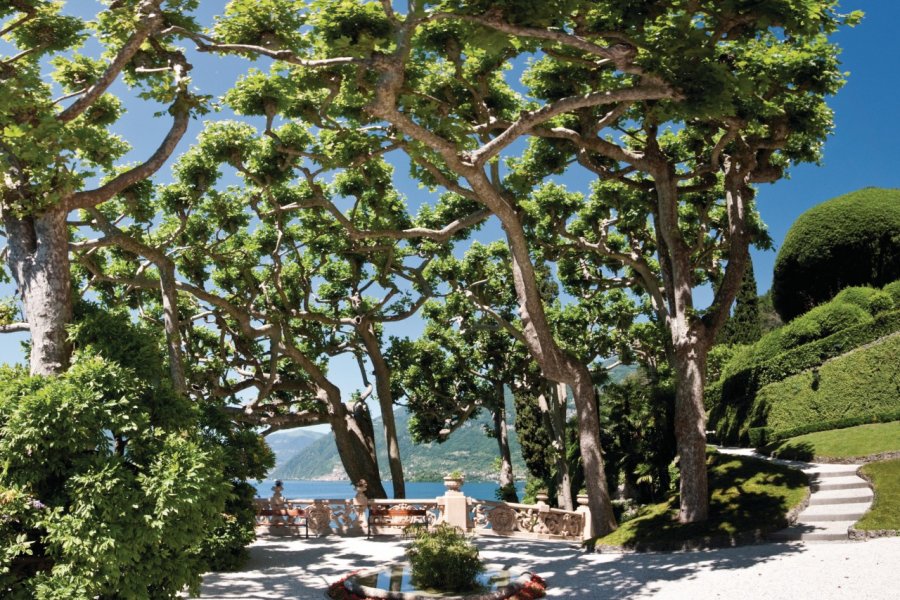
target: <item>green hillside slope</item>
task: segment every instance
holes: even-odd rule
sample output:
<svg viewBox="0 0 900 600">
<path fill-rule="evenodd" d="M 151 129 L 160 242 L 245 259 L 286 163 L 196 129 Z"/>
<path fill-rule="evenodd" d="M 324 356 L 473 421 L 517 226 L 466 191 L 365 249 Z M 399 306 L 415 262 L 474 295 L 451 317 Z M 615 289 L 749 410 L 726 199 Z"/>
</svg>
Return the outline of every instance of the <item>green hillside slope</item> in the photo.
<svg viewBox="0 0 900 600">
<path fill-rule="evenodd" d="M 496 440 L 486 437 L 483 428 L 491 422 L 487 412 L 455 431 L 446 442 L 418 445 L 414 444 L 407 430 L 409 414 L 402 407 L 395 412 L 398 429 L 400 450 L 407 481 L 437 481 L 445 474 L 457 469 L 464 472 L 469 480 L 496 480 L 495 459 L 498 455 Z M 312 443 L 283 465 L 274 469 L 270 476 L 285 479 L 296 479 L 347 478 L 342 468 L 333 439 L 328 435 Z M 374 421 L 379 464 L 384 478 L 389 479 L 388 466 L 380 419 Z M 518 478 L 524 478 L 526 472 L 515 431 L 510 430 L 510 441 L 515 473 Z"/>
<path fill-rule="evenodd" d="M 306 447 L 323 437 L 327 437 L 327 434 L 306 429 L 291 429 L 276 432 L 266 437 L 266 441 L 274 453 L 276 458 L 276 468 L 283 465 L 295 456 Z"/>
</svg>

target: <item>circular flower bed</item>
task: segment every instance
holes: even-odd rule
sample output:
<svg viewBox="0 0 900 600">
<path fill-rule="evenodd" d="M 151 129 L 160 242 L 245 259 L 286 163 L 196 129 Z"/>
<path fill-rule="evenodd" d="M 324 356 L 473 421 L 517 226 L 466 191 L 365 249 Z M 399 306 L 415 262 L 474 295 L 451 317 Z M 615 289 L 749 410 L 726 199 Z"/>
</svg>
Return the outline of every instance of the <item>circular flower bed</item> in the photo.
<svg viewBox="0 0 900 600">
<path fill-rule="evenodd" d="M 491 594 L 491 600 L 536 600 L 545 596 L 547 587 L 546 581 L 536 574 L 527 572 L 519 579 L 525 581 L 515 586 L 509 586 L 516 588 L 504 592 Z M 364 571 L 354 571 L 331 584 L 328 589 L 328 596 L 334 600 L 382 600 L 387 597 L 399 597 L 394 595 L 377 597 L 362 595 L 347 588 L 346 582 L 355 576 L 360 575 Z M 484 594 L 475 593 L 471 598 L 484 598 Z M 468 596 L 458 596 L 463 599 Z"/>
</svg>

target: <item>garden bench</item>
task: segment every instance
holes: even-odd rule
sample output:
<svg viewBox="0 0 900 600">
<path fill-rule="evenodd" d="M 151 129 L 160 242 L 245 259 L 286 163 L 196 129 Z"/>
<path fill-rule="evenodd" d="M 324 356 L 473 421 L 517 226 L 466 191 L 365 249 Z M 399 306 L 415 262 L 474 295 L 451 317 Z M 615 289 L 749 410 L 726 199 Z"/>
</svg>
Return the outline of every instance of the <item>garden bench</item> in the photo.
<svg viewBox="0 0 900 600">
<path fill-rule="evenodd" d="M 257 509 L 257 525 L 273 528 L 278 528 L 282 527 L 286 528 L 290 531 L 298 532 L 301 527 L 304 529 L 304 537 L 308 539 L 308 519 L 305 511 L 301 509 L 279 508 L 264 507 Z"/>
<path fill-rule="evenodd" d="M 401 528 L 405 528 L 412 525 L 419 525 L 427 528 L 430 524 L 429 513 L 427 509 L 421 508 L 391 508 L 371 507 L 370 505 L 369 509 L 367 523 L 367 538 L 373 534 L 373 527 Z"/>
</svg>

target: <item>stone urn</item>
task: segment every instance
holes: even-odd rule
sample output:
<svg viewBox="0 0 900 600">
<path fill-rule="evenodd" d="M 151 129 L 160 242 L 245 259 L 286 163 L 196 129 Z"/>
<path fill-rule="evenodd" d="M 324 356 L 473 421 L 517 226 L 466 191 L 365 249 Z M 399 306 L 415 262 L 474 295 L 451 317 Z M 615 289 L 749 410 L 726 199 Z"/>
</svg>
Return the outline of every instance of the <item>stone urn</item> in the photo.
<svg viewBox="0 0 900 600">
<path fill-rule="evenodd" d="M 464 479 L 462 475 L 454 474 L 451 474 L 444 476 L 443 481 L 445 486 L 448 491 L 459 492 L 464 482 Z"/>
<path fill-rule="evenodd" d="M 537 504 L 547 504 L 549 500 L 549 495 L 546 490 L 541 490 L 536 491 L 535 498 Z"/>
<path fill-rule="evenodd" d="M 588 495 L 586 494 L 578 494 L 576 498 L 577 504 L 580 506 L 588 506 L 589 502 Z"/>
</svg>

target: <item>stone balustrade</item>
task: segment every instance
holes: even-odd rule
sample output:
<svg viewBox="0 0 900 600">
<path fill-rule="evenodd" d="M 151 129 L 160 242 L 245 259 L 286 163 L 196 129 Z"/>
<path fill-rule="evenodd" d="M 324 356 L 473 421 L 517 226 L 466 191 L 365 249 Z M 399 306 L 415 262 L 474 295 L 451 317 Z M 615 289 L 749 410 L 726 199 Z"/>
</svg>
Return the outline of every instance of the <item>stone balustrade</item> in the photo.
<svg viewBox="0 0 900 600">
<path fill-rule="evenodd" d="M 276 509 L 300 509 L 307 520 L 310 535 L 360 536 L 382 534 L 402 534 L 411 525 L 433 526 L 438 523 L 447 523 L 476 535 L 492 535 L 531 539 L 548 539 L 581 541 L 590 536 L 590 518 L 585 499 L 580 498 L 578 511 L 569 511 L 553 508 L 547 505 L 544 498 L 540 498 L 537 504 L 519 504 L 469 498 L 459 491 L 448 489 L 444 495 L 433 499 L 372 500 L 366 499 L 364 483 L 354 499 L 319 499 L 311 500 L 275 498 L 271 499 L 259 498 L 254 500 L 259 514 Z M 284 533 L 285 528 L 273 528 L 261 522 L 257 533 L 277 535 Z"/>
</svg>

